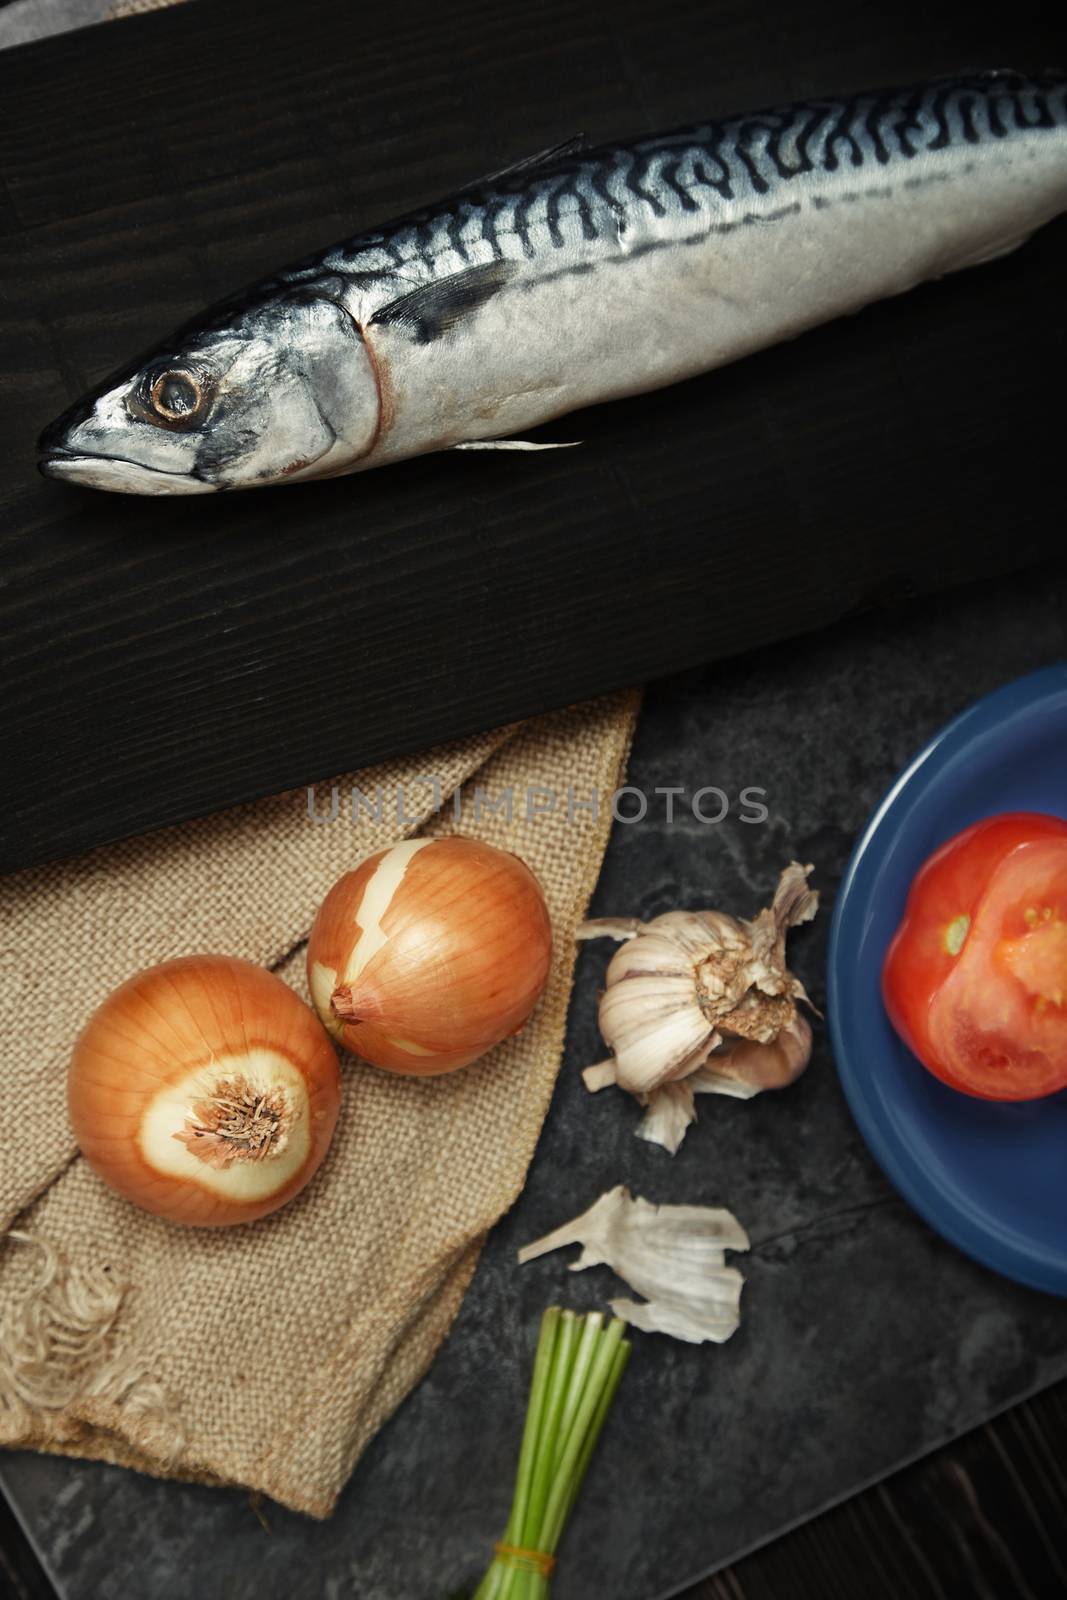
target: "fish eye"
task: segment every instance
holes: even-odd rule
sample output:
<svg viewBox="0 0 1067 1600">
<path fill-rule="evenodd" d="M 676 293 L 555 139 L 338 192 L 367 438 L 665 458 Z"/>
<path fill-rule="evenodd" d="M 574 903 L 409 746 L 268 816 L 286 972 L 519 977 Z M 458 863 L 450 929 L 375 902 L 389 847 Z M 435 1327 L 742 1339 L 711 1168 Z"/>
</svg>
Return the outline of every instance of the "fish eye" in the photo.
<svg viewBox="0 0 1067 1600">
<path fill-rule="evenodd" d="M 204 409 L 207 397 L 204 385 L 197 375 L 187 369 L 175 367 L 148 373 L 142 381 L 138 398 L 147 420 L 173 429 L 195 424 Z"/>
<path fill-rule="evenodd" d="M 174 368 L 159 374 L 151 385 L 150 396 L 153 408 L 165 421 L 183 421 L 199 410 L 202 400 L 201 386 L 189 372 Z"/>
</svg>

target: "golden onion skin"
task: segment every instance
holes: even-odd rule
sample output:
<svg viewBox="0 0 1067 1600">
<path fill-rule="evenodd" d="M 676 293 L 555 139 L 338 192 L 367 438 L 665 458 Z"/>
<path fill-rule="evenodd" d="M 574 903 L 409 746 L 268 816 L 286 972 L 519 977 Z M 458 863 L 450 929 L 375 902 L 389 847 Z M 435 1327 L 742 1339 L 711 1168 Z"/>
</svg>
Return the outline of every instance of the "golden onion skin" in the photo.
<svg viewBox="0 0 1067 1600">
<path fill-rule="evenodd" d="M 308 976 L 312 997 L 324 1025 L 348 1050 L 384 1070 L 415 1076 L 440 1075 L 470 1064 L 523 1026 L 544 988 L 550 970 L 552 938 L 548 909 L 537 878 L 519 857 L 472 838 L 408 840 L 375 853 L 335 885 L 321 906 L 308 945 Z"/>
<path fill-rule="evenodd" d="M 69 1118 L 83 1155 L 103 1181 L 133 1203 L 174 1223 L 218 1228 L 255 1220 L 281 1207 L 308 1183 L 326 1155 L 340 1107 L 340 1076 L 335 1052 L 313 1013 L 282 980 L 254 964 L 229 956 L 182 957 L 141 972 L 114 991 L 93 1015 L 75 1044 L 68 1079 Z"/>
</svg>

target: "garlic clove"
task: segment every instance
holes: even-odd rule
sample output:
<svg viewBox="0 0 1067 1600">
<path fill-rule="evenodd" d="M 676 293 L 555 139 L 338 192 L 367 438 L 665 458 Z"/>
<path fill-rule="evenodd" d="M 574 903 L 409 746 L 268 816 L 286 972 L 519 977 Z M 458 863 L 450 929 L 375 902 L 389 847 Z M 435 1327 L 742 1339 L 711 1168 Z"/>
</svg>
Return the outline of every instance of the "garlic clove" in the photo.
<svg viewBox="0 0 1067 1600">
<path fill-rule="evenodd" d="M 759 1088 L 717 1072 L 710 1062 L 685 1080 L 694 1093 L 713 1093 L 736 1099 L 745 1100 L 752 1098 L 760 1092 Z"/>
<path fill-rule="evenodd" d="M 623 944 L 612 956 L 606 975 L 606 983 L 610 987 L 628 978 L 655 975 L 667 978 L 684 978 L 691 982 L 693 966 L 679 944 L 664 930 L 657 930 L 650 924 L 639 936 Z"/>
<path fill-rule="evenodd" d="M 599 1022 L 604 1039 L 614 1051 L 617 1083 L 631 1092 L 645 1093 L 674 1076 L 682 1076 L 701 1064 L 719 1037 L 699 1006 L 690 975 L 672 976 L 657 976 L 654 983 L 618 982 L 607 989 L 600 1003 Z"/>
<path fill-rule="evenodd" d="M 647 924 L 647 932 L 667 938 L 695 963 L 719 953 L 743 953 L 749 948 L 745 926 L 742 922 L 724 913 L 714 911 L 700 912 L 677 911 L 661 914 Z"/>
<path fill-rule="evenodd" d="M 799 1077 L 809 1063 L 812 1050 L 812 1031 L 806 1019 L 797 1011 L 769 1043 L 739 1039 L 722 1052 L 712 1056 L 701 1073 L 727 1080 L 750 1094 L 787 1087 Z"/>
<path fill-rule="evenodd" d="M 635 1326 L 691 1342 L 724 1342 L 739 1327 L 742 1274 L 725 1263 L 725 1251 L 748 1251 L 750 1239 L 732 1213 L 722 1208 L 678 1205 L 657 1206 L 632 1195 L 621 1185 L 601 1196 L 589 1210 L 518 1252 L 520 1265 L 567 1244 L 582 1244 L 581 1255 L 569 1265 L 572 1272 L 605 1263 L 643 1299 L 643 1304 L 625 1299 L 609 1302 L 616 1315 Z"/>
</svg>

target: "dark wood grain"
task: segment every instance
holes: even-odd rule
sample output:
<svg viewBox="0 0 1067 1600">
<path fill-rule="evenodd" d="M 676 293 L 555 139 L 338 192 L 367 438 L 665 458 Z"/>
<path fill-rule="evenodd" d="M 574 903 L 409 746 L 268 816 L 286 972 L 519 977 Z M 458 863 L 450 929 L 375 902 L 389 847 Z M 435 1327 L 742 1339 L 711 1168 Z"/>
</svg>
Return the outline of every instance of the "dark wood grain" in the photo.
<svg viewBox="0 0 1067 1600">
<path fill-rule="evenodd" d="M 1049 1600 L 1067 1593 L 1067 1540 L 1063 1537 L 1067 1507 L 1067 1385 L 1060 1384 L 1007 1413 L 690 1589 L 679 1600 L 849 1600 Z"/>
<path fill-rule="evenodd" d="M 0 867 L 11 868 L 279 789 L 830 621 L 858 607 L 1034 560 L 1063 537 L 1044 501 L 1061 448 L 1067 227 L 1056 223 L 1014 258 L 881 306 L 710 377 L 561 423 L 553 434 L 585 439 L 584 449 L 528 458 L 442 457 L 322 485 L 171 503 L 97 494 L 39 480 L 32 449 L 37 430 L 92 380 L 209 300 L 292 257 L 578 129 L 595 138 L 777 99 L 992 62 L 1044 63 L 1063 50 L 1053 13 L 1017 6 L 993 28 L 963 2 L 858 14 L 850 0 L 820 0 L 801 14 L 780 0 L 754 14 L 744 0 L 707 6 L 469 0 L 381 9 L 330 1 L 215 0 L 6 52 L 0 63 L 0 619 L 6 648 L 0 734 L 5 756 Z"/>
</svg>

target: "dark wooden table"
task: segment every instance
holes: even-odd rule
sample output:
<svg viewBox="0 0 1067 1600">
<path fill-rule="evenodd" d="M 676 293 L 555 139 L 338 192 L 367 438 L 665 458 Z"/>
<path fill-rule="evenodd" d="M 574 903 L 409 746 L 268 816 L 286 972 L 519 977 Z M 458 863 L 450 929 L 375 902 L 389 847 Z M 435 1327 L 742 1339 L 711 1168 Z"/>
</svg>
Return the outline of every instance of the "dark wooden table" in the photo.
<svg viewBox="0 0 1067 1600">
<path fill-rule="evenodd" d="M 0 63 L 0 631 L 9 664 L 0 705 L 0 869 L 7 870 L 304 783 L 828 623 L 890 593 L 925 593 L 1052 553 L 1061 530 L 1042 501 L 1048 463 L 1060 449 L 1059 382 L 1067 357 L 1061 306 L 1067 218 L 1005 260 L 885 302 L 701 379 L 582 413 L 579 449 L 499 459 L 443 454 L 341 482 L 187 500 L 101 494 L 41 480 L 32 468 L 35 434 L 90 384 L 216 298 L 284 263 L 581 131 L 594 141 L 769 104 L 1009 62 L 1042 64 L 1060 54 L 1055 19 L 1018 4 L 993 26 L 966 1 L 857 13 L 854 0 L 763 0 L 675 1 L 664 14 L 641 0 L 464 0 L 454 8 L 413 0 L 397 15 L 332 0 L 210 0 L 4 52 Z M 573 419 L 560 419 L 543 437 L 575 439 Z"/>
</svg>

